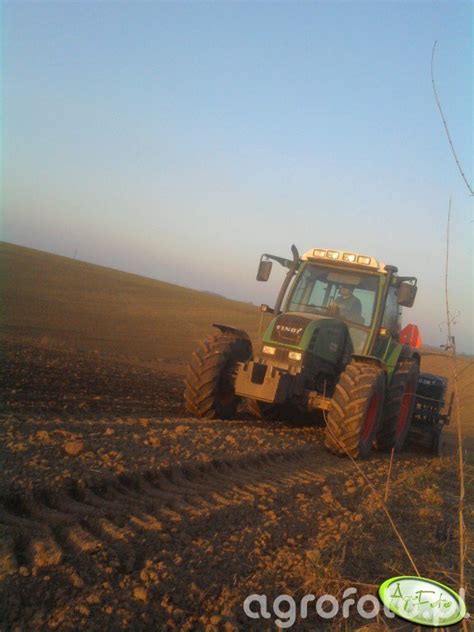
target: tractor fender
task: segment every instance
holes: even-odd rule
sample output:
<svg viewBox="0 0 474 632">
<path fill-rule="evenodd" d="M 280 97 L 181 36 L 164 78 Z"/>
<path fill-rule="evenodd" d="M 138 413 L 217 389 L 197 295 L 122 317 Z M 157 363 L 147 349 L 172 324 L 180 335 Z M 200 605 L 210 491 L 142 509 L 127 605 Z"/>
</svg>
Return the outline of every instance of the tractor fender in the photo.
<svg viewBox="0 0 474 632">
<path fill-rule="evenodd" d="M 246 332 L 242 330 L 234 328 L 230 326 L 224 325 L 223 324 L 213 323 L 213 327 L 217 328 L 219 330 L 223 333 L 229 333 L 233 334 L 237 337 L 246 340 L 250 342 L 250 338 Z"/>
<path fill-rule="evenodd" d="M 404 360 L 414 360 L 419 368 L 421 360 L 420 354 L 413 348 L 408 345 L 397 344 L 391 351 L 391 352 L 386 360 L 388 382 L 390 382 L 400 362 Z"/>
<path fill-rule="evenodd" d="M 408 345 L 403 345 L 399 355 L 399 359 L 412 359 L 416 361 L 418 365 L 419 367 L 421 362 L 421 357 L 418 351 Z"/>
<path fill-rule="evenodd" d="M 386 370 L 386 366 L 384 362 L 379 358 L 375 356 L 358 354 L 352 354 L 352 360 L 355 362 L 362 362 L 371 364 L 379 367 Z"/>
</svg>

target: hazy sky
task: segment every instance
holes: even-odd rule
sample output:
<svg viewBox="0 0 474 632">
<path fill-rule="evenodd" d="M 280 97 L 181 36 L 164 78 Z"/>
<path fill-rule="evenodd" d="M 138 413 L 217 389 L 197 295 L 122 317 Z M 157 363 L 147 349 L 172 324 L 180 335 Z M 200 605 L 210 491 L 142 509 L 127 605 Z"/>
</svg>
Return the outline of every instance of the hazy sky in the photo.
<svg viewBox="0 0 474 632">
<path fill-rule="evenodd" d="M 454 164 L 433 98 L 430 76 L 430 57 L 434 39 L 439 40 L 435 67 L 437 83 L 455 145 L 468 177 L 472 180 L 472 4 L 453 0 L 426 2 L 319 2 L 41 3 L 11 2 L 2 5 L 3 239 L 81 259 L 249 301 L 273 303 L 277 281 L 266 285 L 255 282 L 256 264 L 261 251 L 287 255 L 292 242 L 302 251 L 318 246 L 353 249 L 398 266 L 401 274 L 418 275 L 420 287 L 416 307 L 406 313 L 406 322 L 418 322 L 426 343 L 439 344 L 446 340 L 438 325 L 445 320 L 443 297 L 446 216 L 450 194 L 453 198 L 451 280 L 451 305 L 462 313 L 455 331 L 460 349 L 473 352 L 472 203 Z"/>
</svg>

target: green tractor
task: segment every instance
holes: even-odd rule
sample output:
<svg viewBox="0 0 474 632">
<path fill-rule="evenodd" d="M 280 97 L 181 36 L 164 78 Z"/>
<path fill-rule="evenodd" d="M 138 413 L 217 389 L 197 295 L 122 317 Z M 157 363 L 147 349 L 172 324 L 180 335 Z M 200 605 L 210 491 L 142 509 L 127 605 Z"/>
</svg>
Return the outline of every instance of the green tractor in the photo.
<svg viewBox="0 0 474 632">
<path fill-rule="evenodd" d="M 415 403 L 420 361 L 416 343 L 404 344 L 400 337 L 402 307 L 412 307 L 417 289 L 417 278 L 397 276 L 397 267 L 381 264 L 372 257 L 346 251 L 315 248 L 300 257 L 296 248 L 292 246 L 292 260 L 263 253 L 258 269 L 257 281 L 268 281 L 274 261 L 288 269 L 273 309 L 263 304 L 261 311 L 274 315 L 255 350 L 248 333 L 225 325 L 213 324 L 219 332 L 203 341 L 194 353 L 186 376 L 184 397 L 187 410 L 195 417 L 231 419 L 243 402 L 258 417 L 270 416 L 283 411 L 285 415 L 320 412 L 326 422 L 325 445 L 331 452 L 356 458 L 367 456 L 373 445 L 382 450 L 400 450 L 406 440 Z"/>
</svg>

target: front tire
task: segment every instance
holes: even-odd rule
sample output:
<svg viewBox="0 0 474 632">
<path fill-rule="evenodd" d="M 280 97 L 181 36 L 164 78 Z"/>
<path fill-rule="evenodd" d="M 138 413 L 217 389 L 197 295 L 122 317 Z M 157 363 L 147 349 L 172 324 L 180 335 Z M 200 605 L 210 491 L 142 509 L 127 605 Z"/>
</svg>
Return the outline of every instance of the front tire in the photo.
<svg viewBox="0 0 474 632">
<path fill-rule="evenodd" d="M 358 362 L 352 362 L 347 365 L 336 386 L 326 418 L 325 444 L 327 449 L 336 454 L 341 455 L 349 454 L 353 458 L 365 457 L 369 454 L 382 415 L 385 390 L 385 375 L 383 370 L 372 363 Z"/>
<path fill-rule="evenodd" d="M 234 387 L 237 364 L 249 359 L 252 353 L 250 341 L 228 333 L 220 333 L 207 337 L 193 353 L 192 359 L 189 365 L 185 380 L 184 400 L 187 411 L 196 417 L 214 419 L 227 419 L 232 417 L 236 412 L 240 399 L 235 393 Z"/>
<path fill-rule="evenodd" d="M 406 441 L 410 426 L 416 399 L 416 393 L 419 371 L 418 363 L 414 360 L 408 359 L 400 362 L 393 376 L 387 392 L 386 402 L 381 423 L 376 440 L 377 448 L 381 450 L 390 450 L 394 448 L 397 452 L 402 449 Z"/>
</svg>

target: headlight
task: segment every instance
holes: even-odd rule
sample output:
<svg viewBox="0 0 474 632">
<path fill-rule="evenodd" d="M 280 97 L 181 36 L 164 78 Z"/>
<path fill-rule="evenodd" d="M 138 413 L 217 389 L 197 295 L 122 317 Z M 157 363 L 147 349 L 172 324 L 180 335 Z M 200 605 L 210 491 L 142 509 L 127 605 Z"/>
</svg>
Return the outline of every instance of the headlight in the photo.
<svg viewBox="0 0 474 632">
<path fill-rule="evenodd" d="M 351 253 L 344 253 L 343 256 L 343 261 L 350 262 L 355 262 L 356 260 L 356 255 Z"/>
<path fill-rule="evenodd" d="M 288 358 L 291 360 L 300 361 L 302 357 L 302 353 L 300 352 L 290 351 L 288 355 Z"/>
<path fill-rule="evenodd" d="M 264 354 L 274 355 L 276 351 L 276 349 L 275 347 L 267 346 L 263 346 L 263 348 L 262 350 Z"/>
</svg>

